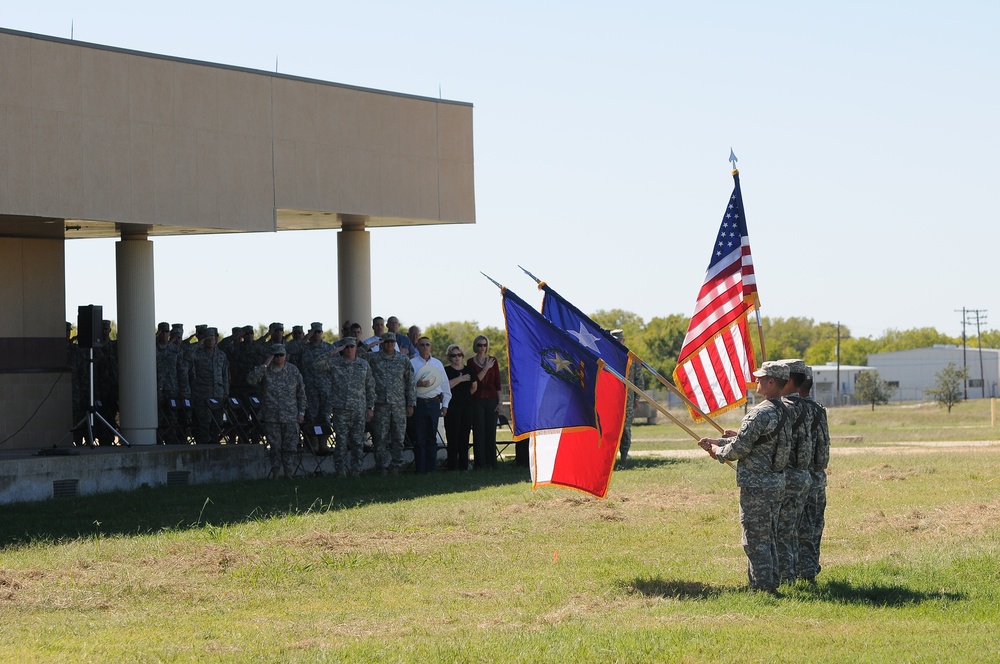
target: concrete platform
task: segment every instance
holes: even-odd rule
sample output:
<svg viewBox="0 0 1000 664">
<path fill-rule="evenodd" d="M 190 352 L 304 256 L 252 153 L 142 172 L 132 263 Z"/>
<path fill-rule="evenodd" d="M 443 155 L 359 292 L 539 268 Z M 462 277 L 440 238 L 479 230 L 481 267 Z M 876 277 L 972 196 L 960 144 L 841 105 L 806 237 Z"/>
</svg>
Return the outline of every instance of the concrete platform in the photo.
<svg viewBox="0 0 1000 664">
<path fill-rule="evenodd" d="M 0 452 L 0 503 L 11 503 L 47 500 L 56 497 L 82 496 L 121 490 L 133 490 L 144 486 L 159 486 L 175 484 L 206 484 L 267 477 L 270 469 L 266 447 L 262 445 L 219 445 L 104 447 L 72 447 L 47 450 L 13 450 Z"/>
<path fill-rule="evenodd" d="M 36 450 L 28 449 L 0 451 L 0 504 L 48 500 L 54 498 L 81 496 L 123 490 L 127 491 L 149 486 L 205 484 L 267 478 L 271 472 L 265 444 L 209 444 L 204 445 L 73 447 Z M 303 448 L 295 470 L 298 476 L 332 474 L 335 470 L 334 458 L 330 455 L 316 457 Z M 376 463 L 371 448 L 367 447 L 361 470 L 370 472 Z M 412 449 L 405 448 L 402 458 L 405 467 L 413 462 Z M 446 448 L 440 444 L 438 451 L 438 461 L 446 459 Z"/>
</svg>

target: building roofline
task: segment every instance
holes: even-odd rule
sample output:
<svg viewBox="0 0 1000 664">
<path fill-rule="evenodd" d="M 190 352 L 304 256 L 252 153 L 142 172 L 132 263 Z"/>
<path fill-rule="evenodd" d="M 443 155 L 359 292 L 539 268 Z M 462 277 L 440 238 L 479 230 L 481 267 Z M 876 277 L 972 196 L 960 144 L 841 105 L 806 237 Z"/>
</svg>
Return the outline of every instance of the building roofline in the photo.
<svg viewBox="0 0 1000 664">
<path fill-rule="evenodd" d="M 9 35 L 58 43 L 136 56 L 228 70 L 294 81 L 305 82 L 376 94 L 462 106 L 472 107 L 473 103 L 383 90 L 333 82 L 312 78 L 231 65 L 216 63 L 181 57 L 171 56 L 100 44 L 57 37 L 0 27 L 0 33 Z"/>
</svg>

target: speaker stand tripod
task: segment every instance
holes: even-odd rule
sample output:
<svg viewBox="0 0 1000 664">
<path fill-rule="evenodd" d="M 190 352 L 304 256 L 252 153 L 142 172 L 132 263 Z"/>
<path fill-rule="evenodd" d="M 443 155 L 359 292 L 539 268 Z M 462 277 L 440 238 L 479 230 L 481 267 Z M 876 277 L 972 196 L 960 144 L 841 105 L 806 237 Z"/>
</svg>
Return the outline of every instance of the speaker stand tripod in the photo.
<svg viewBox="0 0 1000 664">
<path fill-rule="evenodd" d="M 127 447 L 132 447 L 123 434 L 119 431 L 98 412 L 95 406 L 94 391 L 95 386 L 94 375 L 94 353 L 92 346 L 88 351 L 89 396 L 86 414 L 71 428 L 73 432 L 85 424 L 85 432 L 87 444 L 91 448 L 96 447 L 93 431 L 95 417 L 101 422 L 109 432 L 118 437 L 119 441 Z"/>
</svg>

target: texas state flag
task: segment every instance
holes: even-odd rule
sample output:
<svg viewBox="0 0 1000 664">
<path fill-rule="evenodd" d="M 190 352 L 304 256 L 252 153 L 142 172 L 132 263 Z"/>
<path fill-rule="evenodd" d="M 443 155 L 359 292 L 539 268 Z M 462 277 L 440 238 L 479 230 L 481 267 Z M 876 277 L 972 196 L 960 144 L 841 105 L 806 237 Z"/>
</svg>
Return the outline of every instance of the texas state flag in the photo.
<svg viewBox="0 0 1000 664">
<path fill-rule="evenodd" d="M 607 494 L 624 424 L 627 388 L 616 375 L 603 370 L 597 380 L 595 403 L 598 420 L 598 429 L 578 431 L 563 430 L 537 431 L 532 434 L 529 449 L 533 486 L 550 484 L 576 489 L 603 498 Z M 597 355 L 618 375 L 627 377 L 633 357 L 625 346 L 543 282 L 539 287 L 545 291 L 541 314 L 556 326 L 566 331 L 581 345 Z"/>
</svg>

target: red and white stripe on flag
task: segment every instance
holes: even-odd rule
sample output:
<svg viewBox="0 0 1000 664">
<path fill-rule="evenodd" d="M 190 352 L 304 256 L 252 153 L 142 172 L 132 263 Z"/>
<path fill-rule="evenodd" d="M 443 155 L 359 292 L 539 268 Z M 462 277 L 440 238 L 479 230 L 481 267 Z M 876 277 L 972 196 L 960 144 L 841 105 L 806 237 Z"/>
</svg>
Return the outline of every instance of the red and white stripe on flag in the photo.
<svg viewBox="0 0 1000 664">
<path fill-rule="evenodd" d="M 567 431 L 560 429 L 536 431 L 530 435 L 529 454 L 533 488 L 550 484 L 579 490 L 603 499 L 607 494 L 623 428 L 627 389 L 623 383 L 606 371 L 602 371 L 597 381 L 596 394 L 596 406 L 600 430 L 594 429 Z"/>
<path fill-rule="evenodd" d="M 753 348 L 747 329 L 747 313 L 711 339 L 676 367 L 674 374 L 675 384 L 709 417 L 742 405 L 746 400 L 746 388 L 753 383 L 752 372 L 754 367 Z M 691 415 L 697 420 L 704 419 L 692 409 Z"/>
</svg>

